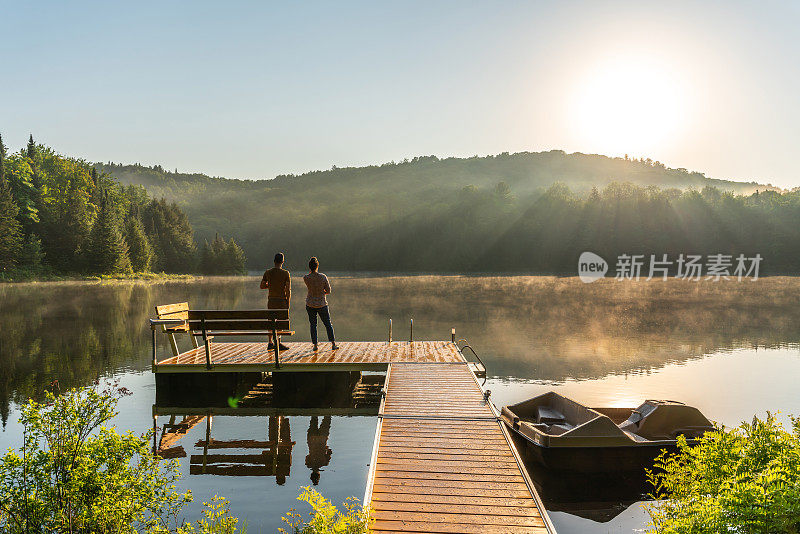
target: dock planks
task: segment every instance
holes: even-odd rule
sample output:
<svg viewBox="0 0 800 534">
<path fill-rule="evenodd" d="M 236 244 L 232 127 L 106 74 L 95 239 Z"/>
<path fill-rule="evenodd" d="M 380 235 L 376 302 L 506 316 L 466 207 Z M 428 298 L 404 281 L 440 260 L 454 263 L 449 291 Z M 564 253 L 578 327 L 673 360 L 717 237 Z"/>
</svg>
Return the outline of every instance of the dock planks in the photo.
<svg viewBox="0 0 800 534">
<path fill-rule="evenodd" d="M 466 364 L 415 364 L 392 363 L 387 374 L 386 395 L 381 409 L 365 502 L 371 506 L 374 520 L 371 533 L 414 532 L 439 533 L 553 533 L 552 527 L 530 481 L 526 477 L 508 435 Z"/>
<path fill-rule="evenodd" d="M 280 364 L 285 370 L 322 369 L 330 370 L 343 369 L 385 369 L 388 364 L 401 362 L 418 363 L 453 363 L 465 361 L 454 343 L 442 341 L 420 341 L 416 342 L 340 342 L 338 350 L 330 350 L 330 343 L 321 343 L 319 351 L 314 351 L 311 342 L 285 342 L 288 349 L 280 352 Z M 274 351 L 268 350 L 266 342 L 212 342 L 211 347 L 212 372 L 269 371 L 275 367 Z M 163 373 L 178 372 L 206 372 L 205 347 L 201 346 L 157 362 L 155 372 Z"/>
</svg>

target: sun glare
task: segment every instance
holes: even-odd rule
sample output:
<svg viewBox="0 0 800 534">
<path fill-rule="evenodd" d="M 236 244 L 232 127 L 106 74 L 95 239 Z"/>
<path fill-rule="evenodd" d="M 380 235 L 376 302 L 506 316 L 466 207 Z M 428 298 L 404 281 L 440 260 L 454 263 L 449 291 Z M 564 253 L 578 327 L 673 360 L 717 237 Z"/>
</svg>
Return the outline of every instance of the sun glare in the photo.
<svg viewBox="0 0 800 534">
<path fill-rule="evenodd" d="M 601 63 L 579 81 L 571 105 L 572 124 L 581 145 L 604 154 L 654 155 L 663 151 L 677 136 L 685 125 L 685 98 L 681 81 L 673 70 L 643 59 L 620 59 Z"/>
</svg>

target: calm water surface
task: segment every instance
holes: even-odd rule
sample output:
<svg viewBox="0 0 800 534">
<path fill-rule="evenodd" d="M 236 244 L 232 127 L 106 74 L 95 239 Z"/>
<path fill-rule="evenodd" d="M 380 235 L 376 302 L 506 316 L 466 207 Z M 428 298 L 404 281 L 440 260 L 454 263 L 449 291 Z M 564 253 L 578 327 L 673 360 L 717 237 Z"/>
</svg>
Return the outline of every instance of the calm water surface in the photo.
<svg viewBox="0 0 800 534">
<path fill-rule="evenodd" d="M 499 407 L 552 389 L 586 404 L 596 406 L 635 406 L 647 398 L 671 398 L 697 406 L 710 418 L 730 426 L 771 410 L 800 415 L 800 400 L 796 385 L 800 370 L 800 279 L 771 277 L 753 282 L 692 283 L 684 281 L 620 282 L 605 280 L 586 286 L 575 278 L 527 277 L 399 276 L 381 277 L 332 275 L 331 311 L 339 340 L 384 340 L 389 316 L 394 320 L 394 339 L 404 339 L 409 319 L 414 317 L 415 339 L 449 339 L 450 328 L 455 327 L 459 338 L 467 338 L 487 365 L 492 398 Z M 187 301 L 195 308 L 253 308 L 265 305 L 256 278 L 214 278 L 166 283 L 77 283 L 0 285 L 0 449 L 19 446 L 18 403 L 42 393 L 55 378 L 64 387 L 90 384 L 94 379 L 117 379 L 134 394 L 121 400 L 117 426 L 142 432 L 151 429 L 155 387 L 150 369 L 150 339 L 146 322 L 156 304 Z M 285 511 L 295 506 L 299 488 L 312 483 L 313 471 L 319 472 L 318 489 L 335 501 L 363 494 L 376 422 L 374 416 L 217 416 L 210 427 L 204 418 L 186 419 L 186 432 L 174 443 L 187 453 L 180 460 L 184 486 L 192 490 L 196 501 L 186 513 L 191 517 L 201 502 L 219 494 L 231 499 L 233 513 L 247 519 L 251 532 L 275 532 Z M 576 486 L 573 499 L 543 490 L 559 533 L 631 532 L 647 526 L 647 516 L 634 496 L 600 488 L 596 495 Z M 212 474 L 198 474 L 207 433 L 216 441 L 246 440 L 264 445 L 258 448 L 208 450 L 209 454 L 265 455 L 257 468 L 241 458 Z M 309 340 L 304 308 L 295 305 L 291 313 L 298 340 Z M 160 431 L 171 418 L 162 415 L 158 420 Z M 295 285 L 295 299 L 305 295 L 304 288 Z M 160 354 L 167 355 L 168 348 L 160 343 Z"/>
</svg>

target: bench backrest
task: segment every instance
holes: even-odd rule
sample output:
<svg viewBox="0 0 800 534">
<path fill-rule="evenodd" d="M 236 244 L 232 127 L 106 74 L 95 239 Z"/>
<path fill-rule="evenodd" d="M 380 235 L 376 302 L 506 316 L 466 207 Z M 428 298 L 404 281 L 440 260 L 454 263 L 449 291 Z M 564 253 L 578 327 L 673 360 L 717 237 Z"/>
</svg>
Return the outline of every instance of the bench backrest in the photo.
<svg viewBox="0 0 800 534">
<path fill-rule="evenodd" d="M 204 329 L 208 332 L 235 331 L 284 331 L 289 329 L 289 312 L 285 309 L 259 310 L 188 310 L 188 328 L 193 331 L 200 331 Z"/>
<path fill-rule="evenodd" d="M 160 305 L 155 307 L 158 319 L 176 319 L 187 320 L 189 317 L 189 306 L 188 302 L 183 302 L 174 304 Z M 187 332 L 189 328 L 188 325 L 180 325 L 176 326 L 169 326 L 164 328 L 165 331 L 178 332 Z"/>
<path fill-rule="evenodd" d="M 188 302 L 170 304 L 155 306 L 156 313 L 158 319 L 173 319 L 188 320 L 189 306 Z M 189 331 L 189 326 L 186 324 L 171 326 L 163 325 L 162 330 L 167 334 L 170 346 L 174 356 L 178 356 L 179 350 L 175 337 L 175 333 L 190 333 L 190 337 L 193 347 L 197 348 L 198 344 L 196 339 Z"/>
</svg>

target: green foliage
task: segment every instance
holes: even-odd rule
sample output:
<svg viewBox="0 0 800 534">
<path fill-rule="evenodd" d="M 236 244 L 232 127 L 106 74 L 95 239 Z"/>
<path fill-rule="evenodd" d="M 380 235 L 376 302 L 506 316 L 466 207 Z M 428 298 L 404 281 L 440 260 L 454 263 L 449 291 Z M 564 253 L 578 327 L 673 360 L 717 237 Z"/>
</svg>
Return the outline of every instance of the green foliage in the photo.
<svg viewBox="0 0 800 534">
<path fill-rule="evenodd" d="M 183 505 L 191 500 L 191 495 L 176 492 L 175 483 L 179 477 L 177 463 L 164 461 L 152 453 L 146 437 L 139 437 L 130 432 L 120 434 L 107 425 L 117 413 L 116 406 L 119 393 L 88 388 L 70 390 L 61 395 L 47 394 L 44 402 L 29 401 L 22 409 L 23 443 L 21 451 L 9 450 L 0 460 L 0 531 L 10 534 L 51 533 L 155 533 L 176 531 L 179 526 L 177 516 Z"/>
<path fill-rule="evenodd" d="M 298 499 L 309 504 L 314 512 L 308 522 L 304 522 L 301 515 L 291 509 L 282 519 L 288 526 L 290 531 L 282 528 L 278 530 L 285 534 L 368 534 L 370 524 L 369 511 L 358 506 L 357 499 L 351 497 L 344 503 L 345 511 L 341 511 L 328 500 L 308 485 L 303 490 Z"/>
<path fill-rule="evenodd" d="M 10 187 L 12 195 L 16 203 L 19 210 L 18 216 L 21 223 L 27 228 L 39 222 L 39 218 L 38 209 L 36 205 L 36 193 L 33 182 L 33 170 L 31 167 L 31 161 L 26 157 L 20 154 L 14 154 L 4 160 L 4 175 Z"/>
<path fill-rule="evenodd" d="M 123 185 L 83 160 L 61 156 L 48 147 L 36 144 L 31 135 L 25 148 L 8 157 L 0 137 L 0 176 L 5 176 L 13 206 L 8 203 L 6 194 L 0 190 L 0 226 L 0 230 L 16 226 L 10 219 L 15 218 L 22 233 L 9 230 L 0 244 L 0 270 L 16 264 L 22 277 L 38 272 L 53 275 L 69 273 L 124 273 L 134 268 L 137 272 L 145 272 L 152 268 L 171 273 L 191 273 L 196 265 L 194 233 L 185 214 L 173 203 L 151 200 L 144 188 L 138 185 Z M 237 264 L 243 264 L 243 254 L 239 246 L 230 249 L 233 267 L 227 265 L 225 272 L 239 271 Z M 125 243 L 128 247 L 129 268 L 122 252 Z M 108 211 L 102 212 L 103 202 L 108 204 Z"/>
<path fill-rule="evenodd" d="M 5 179 L 5 160 L 7 157 L 7 150 L 2 140 L 2 136 L 0 134 L 0 183 Z"/>
<path fill-rule="evenodd" d="M 134 272 L 149 272 L 153 256 L 152 248 L 144 230 L 144 226 L 138 216 L 134 214 L 129 216 L 125 224 L 125 239 L 128 246 L 128 252 L 132 268 Z"/>
<path fill-rule="evenodd" d="M 210 503 L 203 502 L 205 508 L 203 512 L 203 517 L 194 524 L 187 524 L 178 529 L 178 534 L 237 534 L 247 534 L 246 526 L 238 528 L 239 519 L 230 515 L 228 501 L 222 497 L 215 496 Z"/>
<path fill-rule="evenodd" d="M 146 232 L 154 249 L 156 270 L 173 273 L 193 271 L 195 260 L 195 248 L 192 228 L 186 216 L 175 203 L 169 204 L 165 199 L 153 200 L 144 207 L 142 213 L 142 218 Z"/>
<path fill-rule="evenodd" d="M 86 254 L 91 247 L 90 234 L 99 210 L 100 198 L 96 195 L 102 186 L 107 191 L 113 191 L 113 185 L 109 182 L 96 187 L 92 180 L 91 172 L 83 161 L 58 156 L 50 148 L 38 147 L 35 153 L 37 171 L 41 184 L 39 192 L 41 219 L 38 229 L 46 255 L 47 261 L 55 268 L 62 271 L 82 271 L 89 267 Z"/>
<path fill-rule="evenodd" d="M 21 225 L 17 219 L 18 209 L 14 201 L 7 183 L 2 177 L 2 173 L 0 170 L 0 271 L 4 271 L 15 266 L 22 244 L 22 236 Z M 2 148 L 2 142 L 0 139 L 0 148 Z"/>
<path fill-rule="evenodd" d="M 200 258 L 199 269 L 202 274 L 216 275 L 237 274 L 246 274 L 246 268 L 245 266 L 246 260 L 243 249 L 232 238 L 227 242 L 217 234 L 210 245 L 206 239 L 201 249 Z"/>
<path fill-rule="evenodd" d="M 32 160 L 35 159 L 36 151 L 36 145 L 33 138 L 32 133 L 29 137 L 28 143 L 26 149 L 26 154 L 28 158 Z"/>
<path fill-rule="evenodd" d="M 754 418 L 752 424 L 745 423 L 731 431 L 721 428 L 704 436 L 696 446 L 689 447 L 684 438 L 679 438 L 679 453 L 672 455 L 663 455 L 656 461 L 655 469 L 647 475 L 656 489 L 654 497 L 660 500 L 645 506 L 652 520 L 652 534 L 697 534 L 727 532 L 755 534 L 800 533 L 800 419 L 792 419 L 792 432 L 787 432 L 770 413 L 764 421 Z"/>
<path fill-rule="evenodd" d="M 88 258 L 91 271 L 103 274 L 124 273 L 131 271 L 131 265 L 128 253 L 128 248 L 121 230 L 117 214 L 111 201 L 104 197 L 100 204 L 100 209 L 91 234 L 91 245 Z"/>
<path fill-rule="evenodd" d="M 24 240 L 19 256 L 19 264 L 23 267 L 36 269 L 42 266 L 44 255 L 41 240 L 36 234 L 29 234 Z"/>
</svg>

